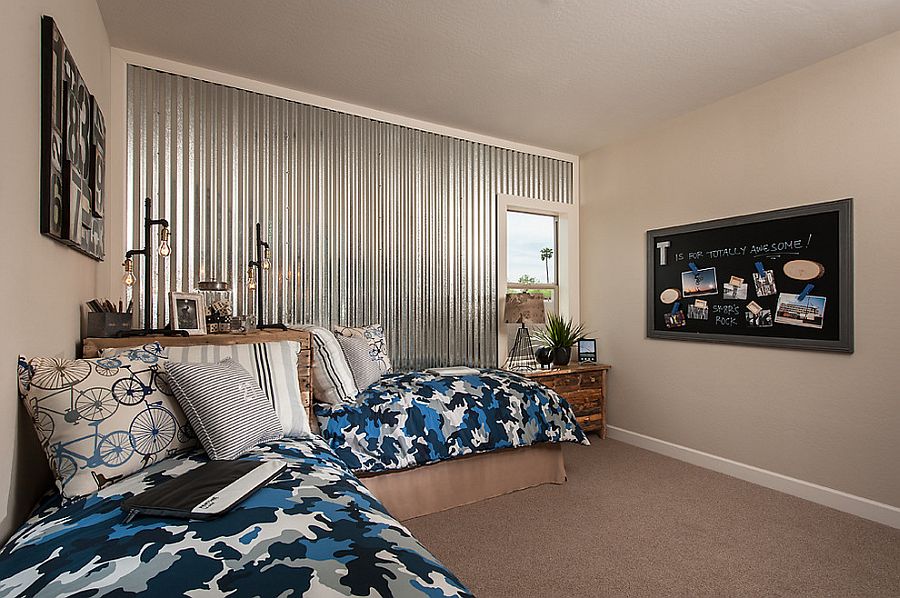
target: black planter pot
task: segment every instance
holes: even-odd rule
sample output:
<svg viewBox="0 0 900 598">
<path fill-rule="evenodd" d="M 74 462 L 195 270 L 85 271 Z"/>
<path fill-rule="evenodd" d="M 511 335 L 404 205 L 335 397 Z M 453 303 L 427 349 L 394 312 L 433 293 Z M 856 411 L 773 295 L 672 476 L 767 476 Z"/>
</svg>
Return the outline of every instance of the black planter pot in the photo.
<svg viewBox="0 0 900 598">
<path fill-rule="evenodd" d="M 565 366 L 569 363 L 571 356 L 571 347 L 559 347 L 552 350 L 553 364 L 557 366 Z"/>
<path fill-rule="evenodd" d="M 553 350 L 548 347 L 541 347 L 536 350 L 535 355 L 536 361 L 543 367 L 548 367 L 553 361 Z"/>
</svg>

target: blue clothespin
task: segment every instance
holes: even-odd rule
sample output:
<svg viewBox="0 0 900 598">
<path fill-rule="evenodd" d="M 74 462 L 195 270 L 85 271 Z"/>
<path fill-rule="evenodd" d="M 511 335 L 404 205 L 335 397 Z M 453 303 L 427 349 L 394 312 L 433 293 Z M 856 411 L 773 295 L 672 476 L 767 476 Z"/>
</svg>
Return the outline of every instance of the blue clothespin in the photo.
<svg viewBox="0 0 900 598">
<path fill-rule="evenodd" d="M 698 270 L 698 268 L 694 262 L 690 262 L 688 265 L 692 272 L 692 273 L 697 274 Z"/>
<path fill-rule="evenodd" d="M 797 301 L 804 301 L 809 293 L 814 289 L 814 284 L 807 284 L 805 287 L 797 297 Z"/>
<path fill-rule="evenodd" d="M 765 279 L 766 277 L 766 272 L 762 262 L 758 261 L 754 263 L 756 264 L 755 265 L 757 272 L 761 278 Z"/>
<path fill-rule="evenodd" d="M 677 313 L 680 307 L 680 302 L 675 302 L 670 313 L 673 315 Z"/>
</svg>

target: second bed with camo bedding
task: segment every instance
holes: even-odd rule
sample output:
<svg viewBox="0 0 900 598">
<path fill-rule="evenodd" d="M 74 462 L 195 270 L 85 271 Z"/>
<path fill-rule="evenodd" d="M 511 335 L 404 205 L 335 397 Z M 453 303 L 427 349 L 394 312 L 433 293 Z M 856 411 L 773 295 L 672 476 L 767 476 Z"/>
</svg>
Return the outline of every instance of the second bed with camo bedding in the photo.
<svg viewBox="0 0 900 598">
<path fill-rule="evenodd" d="M 364 390 L 353 400 L 333 405 L 317 403 L 314 407 L 323 439 L 356 472 L 377 473 L 400 470 L 472 454 L 549 442 L 588 443 L 568 403 L 557 393 L 531 380 L 510 372 L 497 370 L 479 370 L 477 374 L 458 376 L 438 376 L 423 371 L 388 375 Z"/>
<path fill-rule="evenodd" d="M 46 499 L 0 551 L 0 596 L 223 596 L 296 596 L 471 597 L 464 585 L 396 521 L 319 438 L 271 442 L 256 449 L 244 458 L 286 460 L 288 467 L 264 488 L 220 518 L 202 522 L 141 516 L 127 523 L 120 503 L 126 498 L 197 467 L 208 459 L 201 451 L 167 459 L 84 498 L 63 503 L 58 493 Z"/>
</svg>

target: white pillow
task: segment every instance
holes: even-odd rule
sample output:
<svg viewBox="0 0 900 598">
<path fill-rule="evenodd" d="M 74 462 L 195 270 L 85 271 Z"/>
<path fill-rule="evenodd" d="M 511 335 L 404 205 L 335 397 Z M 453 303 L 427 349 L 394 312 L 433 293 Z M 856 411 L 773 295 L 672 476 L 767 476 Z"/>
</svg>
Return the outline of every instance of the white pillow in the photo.
<svg viewBox="0 0 900 598">
<path fill-rule="evenodd" d="M 303 325 L 291 327 L 310 332 L 312 336 L 313 353 L 312 370 L 313 396 L 316 401 L 331 404 L 337 404 L 352 401 L 359 392 L 349 365 L 345 356 L 335 336 L 325 328 L 316 326 Z"/>
<path fill-rule="evenodd" d="M 213 345 L 171 346 L 164 349 L 169 361 L 200 363 L 218 363 L 230 357 L 254 377 L 274 408 L 281 423 L 284 436 L 295 438 L 306 438 L 312 436 L 307 410 L 303 403 L 298 378 L 298 357 L 301 347 L 297 341 L 281 341 L 265 343 L 249 343 L 226 345 Z M 109 349 L 102 351 L 104 356 L 115 354 L 119 350 Z"/>
</svg>

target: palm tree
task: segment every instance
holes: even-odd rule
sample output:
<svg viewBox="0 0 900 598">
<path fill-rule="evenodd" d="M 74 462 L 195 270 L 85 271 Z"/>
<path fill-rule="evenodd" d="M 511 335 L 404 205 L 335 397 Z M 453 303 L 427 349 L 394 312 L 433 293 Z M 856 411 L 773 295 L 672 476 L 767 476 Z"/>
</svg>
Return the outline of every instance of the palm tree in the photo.
<svg viewBox="0 0 900 598">
<path fill-rule="evenodd" d="M 553 256 L 553 248 L 546 247 L 540 250 L 540 257 L 541 261 L 545 263 L 546 276 L 547 280 L 547 284 L 550 284 L 549 275 L 549 262 Z"/>
</svg>

